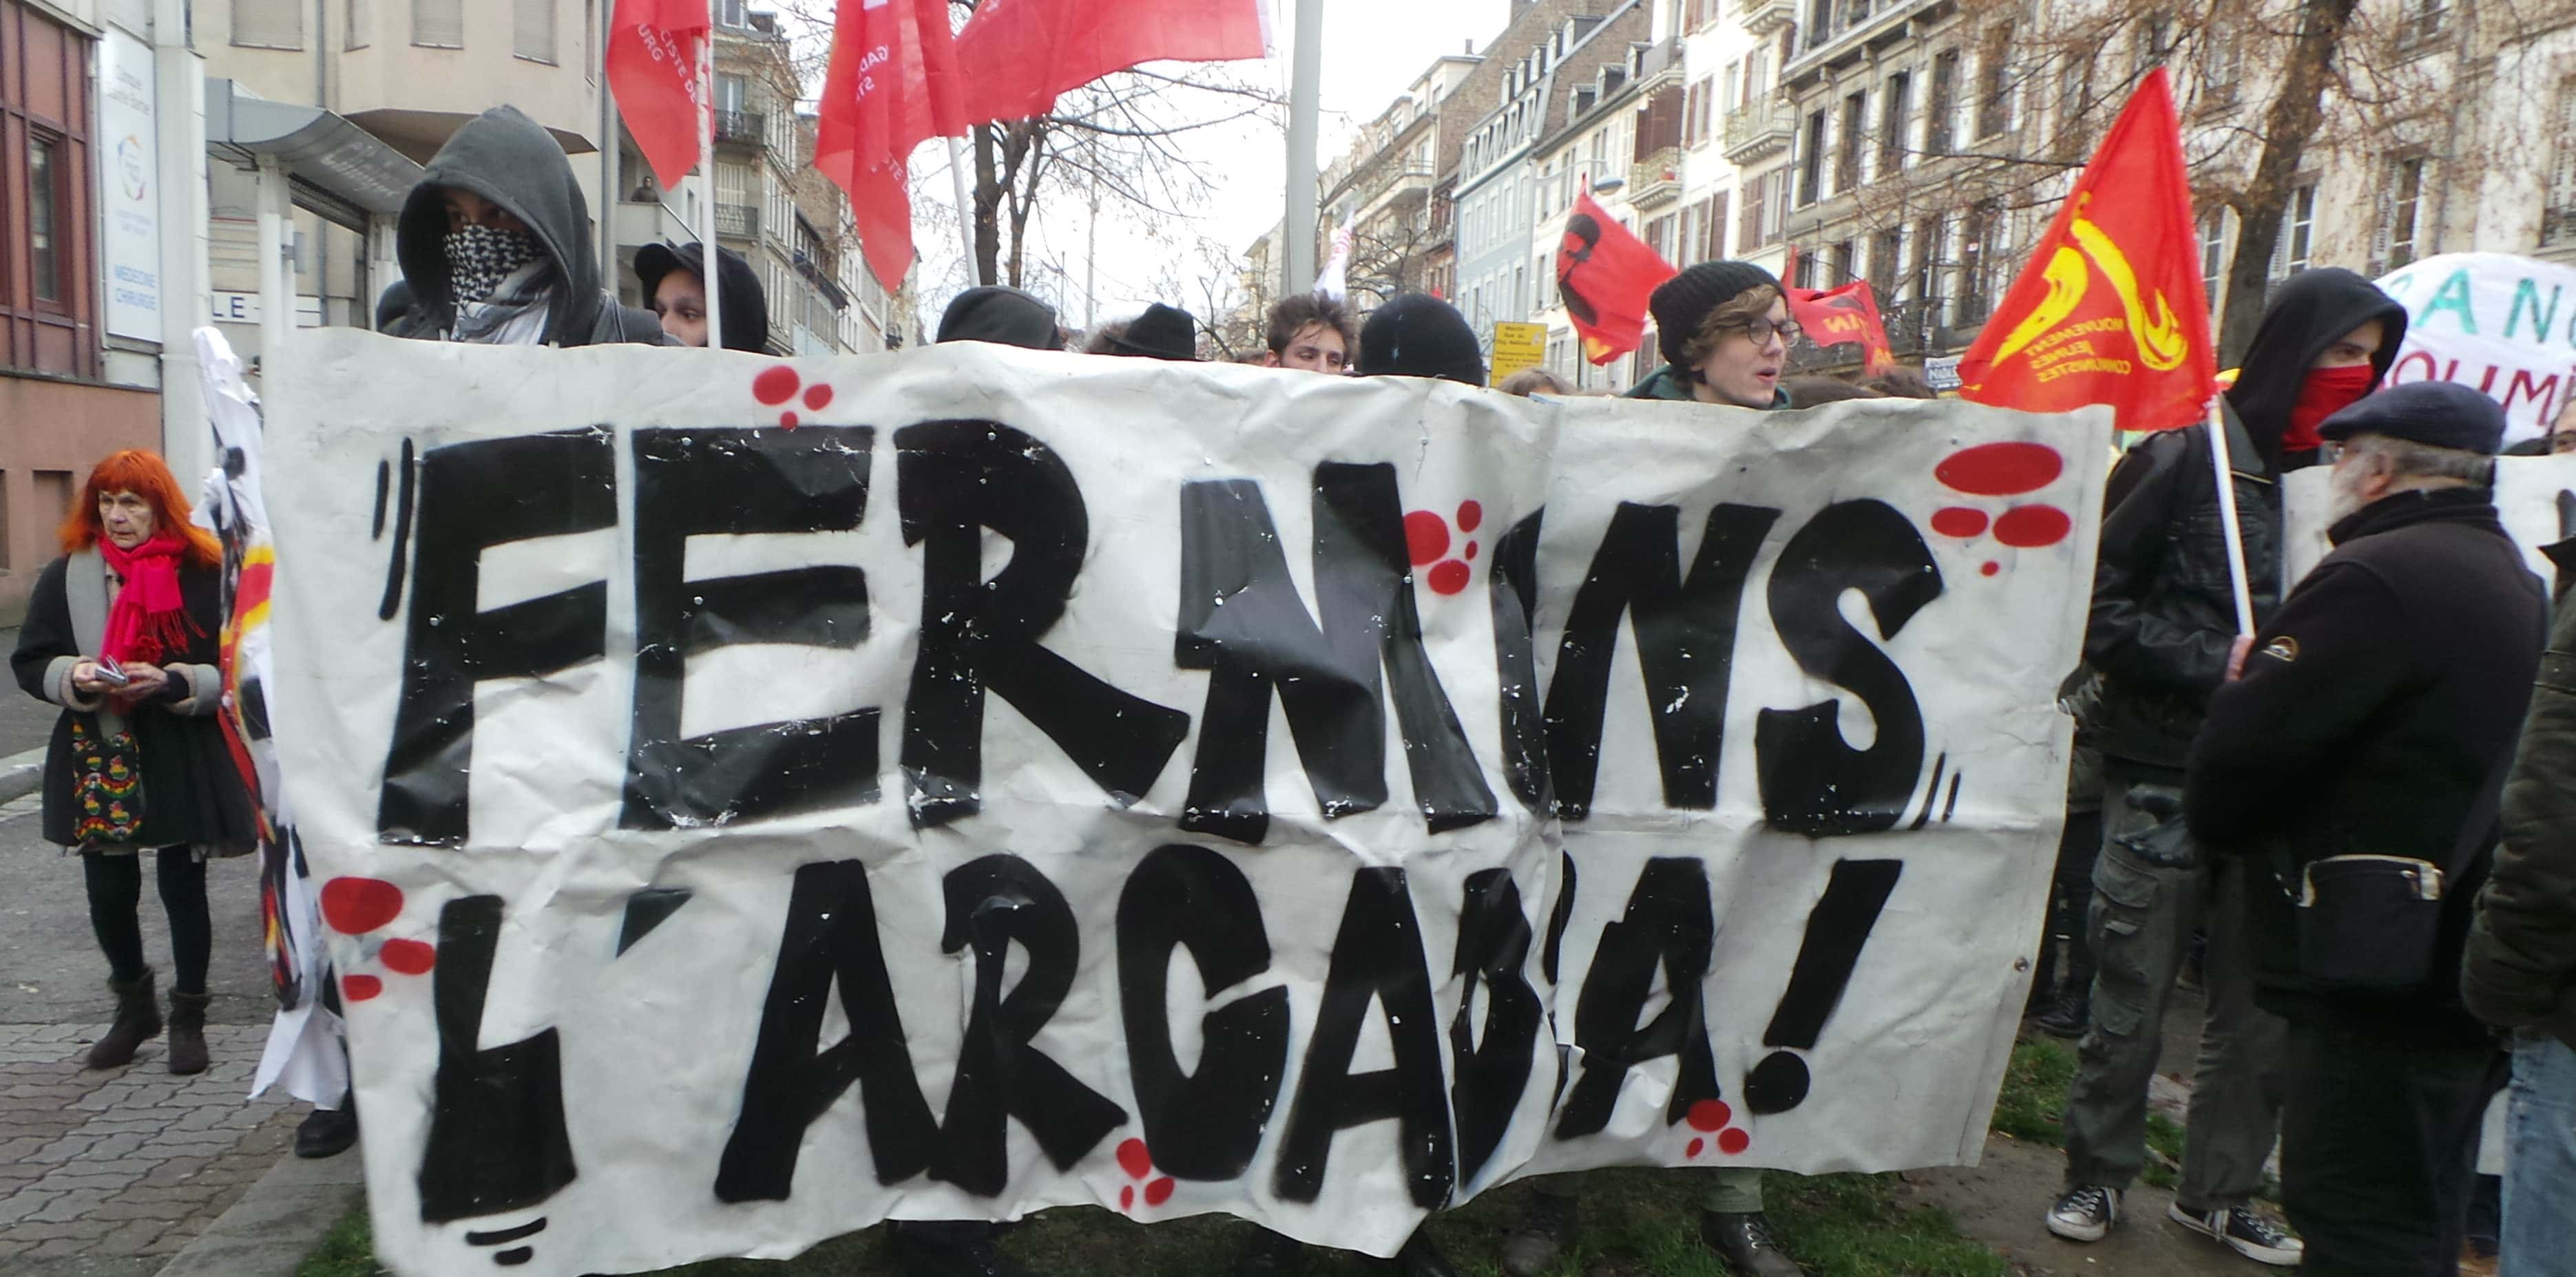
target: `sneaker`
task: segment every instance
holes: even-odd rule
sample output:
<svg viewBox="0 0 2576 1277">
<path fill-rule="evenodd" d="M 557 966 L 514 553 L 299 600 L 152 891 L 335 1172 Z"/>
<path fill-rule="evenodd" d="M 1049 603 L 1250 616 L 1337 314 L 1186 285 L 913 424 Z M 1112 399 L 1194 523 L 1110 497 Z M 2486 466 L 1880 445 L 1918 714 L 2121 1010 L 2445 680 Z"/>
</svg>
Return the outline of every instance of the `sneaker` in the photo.
<svg viewBox="0 0 2576 1277">
<path fill-rule="evenodd" d="M 2178 1224 L 2221 1243 L 2245 1257 L 2273 1266 L 2294 1267 L 2301 1263 L 2304 1251 L 2303 1241 L 2263 1215 L 2246 1208 L 2224 1208 L 2198 1213 L 2188 1211 L 2178 1203 L 2169 1206 L 2168 1217 Z"/>
<path fill-rule="evenodd" d="M 1719 1255 L 1729 1271 L 1739 1277 L 1805 1277 L 1804 1272 L 1780 1247 L 1763 1212 L 1729 1213 L 1702 1211 L 1701 1222 L 1703 1242 Z"/>
<path fill-rule="evenodd" d="M 2056 1236 L 2078 1242 L 2096 1242 L 2105 1237 L 2118 1222 L 2122 1195 L 2120 1190 L 2096 1186 L 2085 1186 L 2070 1190 L 2057 1199 L 2045 1218 L 2046 1228 Z"/>
</svg>

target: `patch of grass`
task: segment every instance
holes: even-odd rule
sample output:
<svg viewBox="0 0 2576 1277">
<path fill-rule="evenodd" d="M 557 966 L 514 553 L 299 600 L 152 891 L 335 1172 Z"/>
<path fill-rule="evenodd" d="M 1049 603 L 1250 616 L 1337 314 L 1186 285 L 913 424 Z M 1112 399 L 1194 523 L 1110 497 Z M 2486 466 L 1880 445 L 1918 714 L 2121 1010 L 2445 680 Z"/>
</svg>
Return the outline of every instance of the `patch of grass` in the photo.
<svg viewBox="0 0 2576 1277">
<path fill-rule="evenodd" d="M 2179 1168 L 2184 1147 L 2185 1131 L 2181 1125 L 2159 1113 L 2149 1113 L 2147 1120 L 2147 1145 L 2151 1155 L 2141 1172 L 2141 1179 L 2153 1186 L 2170 1190 L 2179 1184 Z"/>
<path fill-rule="evenodd" d="M 1766 1205 L 1787 1249 L 1813 1277 L 2004 1277 L 2012 1266 L 1989 1247 L 1961 1236 L 1949 1212 L 1933 1207 L 1905 1207 L 1895 1200 L 1896 1175 L 1843 1174 L 1818 1177 L 1772 1176 L 1766 1186 Z"/>
<path fill-rule="evenodd" d="M 371 1228 L 365 1202 L 361 1198 L 337 1221 L 318 1246 L 301 1261 L 296 1270 L 296 1277 L 376 1277 L 381 1272 L 372 1255 Z"/>
<path fill-rule="evenodd" d="M 1989 1129 L 2019 1140 L 2055 1146 L 2064 1144 L 2062 1122 L 2068 1091 L 2076 1069 L 2076 1054 L 2070 1046 L 2049 1037 L 2028 1037 L 2016 1042 Z"/>
</svg>

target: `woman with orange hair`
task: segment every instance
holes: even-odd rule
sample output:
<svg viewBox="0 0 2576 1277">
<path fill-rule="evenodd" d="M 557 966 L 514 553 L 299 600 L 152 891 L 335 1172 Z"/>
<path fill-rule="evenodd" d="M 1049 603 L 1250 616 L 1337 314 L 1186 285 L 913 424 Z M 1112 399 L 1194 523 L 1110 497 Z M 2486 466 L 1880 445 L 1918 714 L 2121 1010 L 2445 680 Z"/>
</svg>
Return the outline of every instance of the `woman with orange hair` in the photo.
<svg viewBox="0 0 2576 1277">
<path fill-rule="evenodd" d="M 82 856 L 92 926 L 110 967 L 110 987 L 119 999 L 114 1023 L 85 1057 L 88 1068 L 120 1067 L 163 1028 L 139 926 L 142 849 L 156 850 L 158 890 L 169 919 L 174 963 L 167 1064 L 172 1073 L 196 1073 L 209 1065 L 203 1033 L 211 936 L 204 861 L 251 850 L 255 832 L 249 800 L 228 758 L 215 715 L 222 692 L 217 669 L 221 551 L 215 537 L 191 525 L 189 504 L 165 463 L 154 453 L 128 449 L 99 462 L 59 532 L 64 552 L 37 579 L 11 665 L 26 693 L 63 707 L 49 746 L 43 792 L 43 837 Z"/>
</svg>

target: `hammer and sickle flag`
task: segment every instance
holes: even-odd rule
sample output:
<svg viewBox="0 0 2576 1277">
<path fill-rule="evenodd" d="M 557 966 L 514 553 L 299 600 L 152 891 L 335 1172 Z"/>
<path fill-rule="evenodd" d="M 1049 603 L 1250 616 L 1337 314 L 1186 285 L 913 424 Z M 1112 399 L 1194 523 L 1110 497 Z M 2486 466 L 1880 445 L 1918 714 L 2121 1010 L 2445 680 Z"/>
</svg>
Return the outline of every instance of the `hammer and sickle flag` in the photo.
<svg viewBox="0 0 2576 1277">
<path fill-rule="evenodd" d="M 1962 395 L 1975 402 L 2049 413 L 2091 404 L 2112 404 L 2122 431 L 2177 429 L 2201 420 L 2212 393 L 2216 371 L 2200 264 L 2200 248 L 2167 72 L 2158 67 L 2140 86 L 2081 175 L 2028 263 L 1961 362 Z"/>
</svg>

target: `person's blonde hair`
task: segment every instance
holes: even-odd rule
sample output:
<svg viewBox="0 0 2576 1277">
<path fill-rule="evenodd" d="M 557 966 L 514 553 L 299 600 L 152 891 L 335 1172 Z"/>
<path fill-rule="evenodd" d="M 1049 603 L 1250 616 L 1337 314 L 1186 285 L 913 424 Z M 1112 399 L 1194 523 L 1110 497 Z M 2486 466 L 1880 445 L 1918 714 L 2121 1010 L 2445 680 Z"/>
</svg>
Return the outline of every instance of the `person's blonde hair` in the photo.
<svg viewBox="0 0 2576 1277">
<path fill-rule="evenodd" d="M 1506 394 L 1525 397 L 1541 393 L 1560 396 L 1572 396 L 1576 391 L 1564 379 L 1543 368 L 1532 367 L 1523 369 L 1506 377 L 1496 388 Z"/>
<path fill-rule="evenodd" d="M 1755 321 L 1765 317 L 1774 303 L 1782 299 L 1781 291 L 1767 283 L 1748 288 L 1709 311 L 1684 346 L 1684 368 L 1695 368 L 1707 359 L 1729 331 L 1746 332 Z"/>
</svg>

